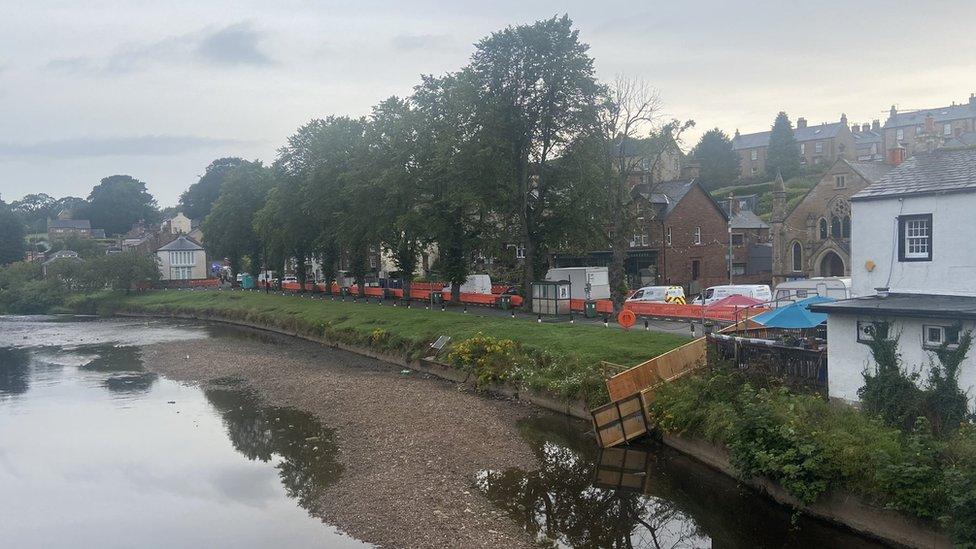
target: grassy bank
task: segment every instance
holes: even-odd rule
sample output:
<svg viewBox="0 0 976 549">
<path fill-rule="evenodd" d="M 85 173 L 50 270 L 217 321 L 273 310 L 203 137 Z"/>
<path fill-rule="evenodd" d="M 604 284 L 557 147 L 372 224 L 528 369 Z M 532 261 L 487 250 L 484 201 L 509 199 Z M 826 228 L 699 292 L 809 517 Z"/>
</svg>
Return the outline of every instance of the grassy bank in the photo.
<svg viewBox="0 0 976 549">
<path fill-rule="evenodd" d="M 592 405 L 603 403 L 607 397 L 599 365 L 602 360 L 628 366 L 634 365 L 687 342 L 687 337 L 634 330 L 629 332 L 592 325 L 539 323 L 502 317 L 425 310 L 421 308 L 392 307 L 389 301 L 383 305 L 334 301 L 246 292 L 190 291 L 155 291 L 134 294 L 108 293 L 70 299 L 68 304 L 73 310 L 87 312 L 127 311 L 148 313 L 214 315 L 230 320 L 246 321 L 326 338 L 332 341 L 363 346 L 411 359 L 419 358 L 433 340 L 442 335 L 450 336 L 452 347 L 441 356 L 461 368 L 471 368 L 482 382 L 505 380 L 519 383 L 569 399 L 582 398 Z"/>
</svg>

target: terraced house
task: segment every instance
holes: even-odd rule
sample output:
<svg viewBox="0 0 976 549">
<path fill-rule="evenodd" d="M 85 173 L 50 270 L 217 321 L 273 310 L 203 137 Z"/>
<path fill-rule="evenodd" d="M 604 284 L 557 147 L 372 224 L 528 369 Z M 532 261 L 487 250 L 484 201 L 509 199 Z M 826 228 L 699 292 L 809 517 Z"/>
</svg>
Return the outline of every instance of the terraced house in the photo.
<svg viewBox="0 0 976 549">
<path fill-rule="evenodd" d="M 831 164 L 839 158 L 856 159 L 856 141 L 849 125 L 846 115 L 842 114 L 838 122 L 810 126 L 805 118 L 797 118 L 794 136 L 799 146 L 801 155 L 801 163 L 812 165 Z M 740 176 L 746 177 L 764 174 L 771 131 L 767 131 L 741 135 L 737 129 L 732 140 L 733 149 L 740 156 Z"/>
<path fill-rule="evenodd" d="M 933 133 L 943 141 L 948 141 L 968 133 L 976 131 L 976 94 L 971 94 L 967 102 L 942 107 L 899 112 L 895 105 L 891 105 L 889 116 L 884 125 L 884 139 L 888 150 L 900 145 L 905 149 L 908 157 L 921 150 L 930 150 L 927 143 Z"/>
</svg>

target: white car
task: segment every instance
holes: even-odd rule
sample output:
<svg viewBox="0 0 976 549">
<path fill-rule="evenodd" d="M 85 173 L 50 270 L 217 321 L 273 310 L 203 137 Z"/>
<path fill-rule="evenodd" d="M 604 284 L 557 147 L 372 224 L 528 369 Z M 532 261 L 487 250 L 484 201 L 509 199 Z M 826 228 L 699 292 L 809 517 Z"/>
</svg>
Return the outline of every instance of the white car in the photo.
<svg viewBox="0 0 976 549">
<path fill-rule="evenodd" d="M 284 284 L 291 283 L 298 283 L 298 278 L 295 276 L 285 276 L 282 280 L 283 285 Z"/>
<path fill-rule="evenodd" d="M 672 303 L 685 304 L 685 295 L 683 287 L 671 285 L 673 286 L 653 286 L 643 287 L 638 290 L 625 301 L 629 302 L 660 303 Z"/>
</svg>

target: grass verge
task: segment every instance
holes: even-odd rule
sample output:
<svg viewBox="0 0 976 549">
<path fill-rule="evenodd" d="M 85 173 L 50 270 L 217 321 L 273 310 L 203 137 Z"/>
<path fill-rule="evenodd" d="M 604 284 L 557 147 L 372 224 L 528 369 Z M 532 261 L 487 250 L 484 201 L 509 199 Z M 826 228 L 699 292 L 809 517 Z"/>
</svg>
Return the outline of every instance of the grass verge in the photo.
<svg viewBox="0 0 976 549">
<path fill-rule="evenodd" d="M 687 342 L 687 337 L 651 332 L 610 329 L 594 325 L 537 323 L 501 317 L 394 307 L 387 301 L 383 305 L 334 301 L 246 292 L 212 291 L 153 291 L 133 294 L 107 293 L 69 298 L 67 307 L 77 312 L 129 312 L 209 315 L 284 329 L 352 345 L 362 346 L 413 360 L 419 358 L 433 340 L 442 335 L 451 336 L 451 348 L 444 353 L 457 368 L 472 368 L 481 382 L 501 380 L 518 383 L 568 399 L 582 399 L 592 406 L 604 403 L 607 398 L 599 365 L 602 360 L 630 367 Z M 455 347 L 466 351 L 452 353 Z"/>
</svg>

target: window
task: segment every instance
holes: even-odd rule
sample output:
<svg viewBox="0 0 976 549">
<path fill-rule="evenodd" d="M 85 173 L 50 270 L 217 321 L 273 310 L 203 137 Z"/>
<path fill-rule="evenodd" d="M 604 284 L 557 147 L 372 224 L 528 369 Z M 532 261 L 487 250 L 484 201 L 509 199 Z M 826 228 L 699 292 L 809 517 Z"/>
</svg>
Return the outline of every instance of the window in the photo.
<svg viewBox="0 0 976 549">
<path fill-rule="evenodd" d="M 733 263 L 732 268 L 732 276 L 742 276 L 746 274 L 746 264 L 742 263 Z"/>
<path fill-rule="evenodd" d="M 951 137 L 952 135 L 952 129 L 951 124 L 946 123 L 943 127 L 943 135 L 947 137 Z"/>
<path fill-rule="evenodd" d="M 815 143 L 815 153 L 817 154 L 821 154 L 823 153 L 824 145 L 822 141 L 819 141 Z"/>
<path fill-rule="evenodd" d="M 840 218 L 832 215 L 831 222 L 831 236 L 834 238 L 841 238 L 842 234 L 842 224 Z"/>
<path fill-rule="evenodd" d="M 733 233 L 731 236 L 731 241 L 733 246 L 742 246 L 744 243 L 744 235 L 740 233 Z"/>
<path fill-rule="evenodd" d="M 670 246 L 672 242 L 672 234 L 671 227 L 667 227 L 666 232 L 666 246 Z"/>
<path fill-rule="evenodd" d="M 868 343 L 874 341 L 874 322 L 868 321 L 859 321 L 857 323 L 857 341 L 860 343 Z"/>
<path fill-rule="evenodd" d="M 646 246 L 647 244 L 646 242 L 647 238 L 645 234 L 638 233 L 634 233 L 634 234 L 630 243 L 631 247 Z"/>
<path fill-rule="evenodd" d="M 645 290 L 639 290 L 633 294 L 630 299 L 639 299 L 643 297 L 644 291 Z"/>
<path fill-rule="evenodd" d="M 516 245 L 515 248 L 515 253 L 516 259 L 525 259 L 525 249 L 524 245 Z"/>
<path fill-rule="evenodd" d="M 169 253 L 170 263 L 171 267 L 183 267 L 188 266 L 192 267 L 194 264 L 194 251 L 171 251 Z"/>
<path fill-rule="evenodd" d="M 698 280 L 700 276 L 700 260 L 692 260 L 692 280 Z"/>
<path fill-rule="evenodd" d="M 959 328 L 955 327 L 934 325 L 923 325 L 923 346 L 930 349 L 936 349 L 945 344 L 950 348 L 958 346 L 959 340 Z"/>
<path fill-rule="evenodd" d="M 751 160 L 753 161 L 757 161 L 758 159 L 758 151 L 757 149 L 753 149 L 751 152 Z"/>
<path fill-rule="evenodd" d="M 932 215 L 927 213 L 922 215 L 907 215 L 898 217 L 899 243 L 899 261 L 931 261 L 933 244 L 932 239 Z"/>
<path fill-rule="evenodd" d="M 800 152 L 802 154 L 800 155 L 805 154 L 805 143 L 800 143 Z"/>
<path fill-rule="evenodd" d="M 873 156 L 878 154 L 878 146 L 877 144 L 873 144 L 871 145 L 870 154 Z"/>
<path fill-rule="evenodd" d="M 794 272 L 798 272 L 802 271 L 802 245 L 798 242 L 794 242 L 792 246 L 792 269 Z"/>
<path fill-rule="evenodd" d="M 171 267 L 170 272 L 170 279 L 177 280 L 187 280 L 191 278 L 192 274 L 192 267 Z"/>
<path fill-rule="evenodd" d="M 699 245 L 702 243 L 701 234 L 701 227 L 695 227 L 694 232 L 694 240 L 693 240 L 695 245 Z"/>
<path fill-rule="evenodd" d="M 752 166 L 751 171 L 752 174 L 754 175 L 758 173 L 758 169 L 756 166 Z"/>
<path fill-rule="evenodd" d="M 851 238 L 851 221 L 850 216 L 844 216 L 842 219 L 842 238 Z"/>
<path fill-rule="evenodd" d="M 904 139 L 904 130 L 899 128 L 896 132 L 896 139 L 900 141 Z"/>
<path fill-rule="evenodd" d="M 846 175 L 835 175 L 835 189 L 842 189 L 846 188 Z"/>
<path fill-rule="evenodd" d="M 819 223 L 819 232 L 821 240 L 826 240 L 829 234 L 828 231 L 828 224 L 826 218 L 820 218 Z"/>
</svg>

